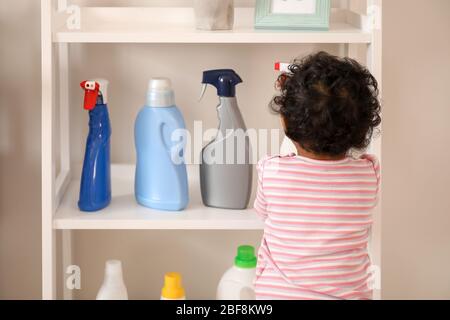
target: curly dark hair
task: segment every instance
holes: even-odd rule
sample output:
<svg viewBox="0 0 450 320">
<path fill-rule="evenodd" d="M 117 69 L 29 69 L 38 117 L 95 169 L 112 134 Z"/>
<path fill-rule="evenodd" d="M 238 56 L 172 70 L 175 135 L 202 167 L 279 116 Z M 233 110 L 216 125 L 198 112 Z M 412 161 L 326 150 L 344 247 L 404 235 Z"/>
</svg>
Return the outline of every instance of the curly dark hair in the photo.
<svg viewBox="0 0 450 320">
<path fill-rule="evenodd" d="M 271 101 L 271 109 L 276 113 L 281 115 L 286 125 L 286 135 L 306 150 L 318 155 L 337 156 L 345 154 L 353 150 L 363 151 L 369 145 L 374 131 L 381 123 L 381 106 L 378 98 L 379 92 L 377 80 L 367 69 L 351 58 L 338 58 L 323 51 L 293 62 L 290 68 L 291 73 L 282 74 L 277 81 L 282 93 Z"/>
</svg>

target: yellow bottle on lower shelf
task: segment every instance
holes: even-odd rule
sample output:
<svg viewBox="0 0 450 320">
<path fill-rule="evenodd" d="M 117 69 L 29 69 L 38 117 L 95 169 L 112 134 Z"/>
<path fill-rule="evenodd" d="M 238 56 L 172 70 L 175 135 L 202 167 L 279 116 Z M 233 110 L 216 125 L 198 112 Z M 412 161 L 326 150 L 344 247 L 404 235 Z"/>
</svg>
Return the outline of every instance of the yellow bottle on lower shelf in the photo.
<svg viewBox="0 0 450 320">
<path fill-rule="evenodd" d="M 182 277 L 180 273 L 177 273 L 173 272 L 171 273 L 167 273 L 165 276 L 165 283 L 163 289 L 162 288 L 161 300 L 186 300 L 186 296 L 185 291 L 182 284 Z"/>
</svg>

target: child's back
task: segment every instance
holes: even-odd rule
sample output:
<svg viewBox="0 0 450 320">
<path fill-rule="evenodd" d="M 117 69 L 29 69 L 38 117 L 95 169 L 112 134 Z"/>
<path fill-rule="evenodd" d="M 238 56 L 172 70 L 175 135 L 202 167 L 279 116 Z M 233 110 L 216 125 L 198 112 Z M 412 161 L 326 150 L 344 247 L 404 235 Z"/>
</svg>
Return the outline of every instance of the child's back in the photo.
<svg viewBox="0 0 450 320">
<path fill-rule="evenodd" d="M 380 122 L 377 82 L 368 71 L 352 60 L 341 60 L 323 52 L 309 57 L 292 67 L 292 74 L 284 75 L 278 80 L 283 94 L 274 99 L 273 106 L 275 111 L 281 114 L 287 136 L 296 143 L 299 156 L 274 157 L 264 159 L 258 164 L 259 182 L 255 209 L 265 221 L 264 237 L 259 253 L 256 286 L 257 299 L 372 299 L 372 290 L 368 285 L 371 263 L 367 249 L 372 223 L 372 214 L 377 201 L 380 178 L 378 161 L 372 156 L 366 156 L 356 159 L 349 156 L 351 150 L 363 150 L 369 143 L 374 129 Z"/>
<path fill-rule="evenodd" d="M 320 161 L 297 156 L 271 158 L 260 162 L 259 166 L 260 176 L 260 186 L 254 208 L 266 221 L 265 240 L 260 251 L 257 286 L 257 294 L 260 299 L 321 299 L 335 297 L 350 299 L 369 299 L 373 294 L 366 284 L 369 276 L 367 271 L 371 264 L 367 252 L 367 247 L 372 221 L 372 212 L 377 200 L 379 167 L 373 159 L 364 159 L 356 160 L 349 158 L 338 161 Z"/>
</svg>

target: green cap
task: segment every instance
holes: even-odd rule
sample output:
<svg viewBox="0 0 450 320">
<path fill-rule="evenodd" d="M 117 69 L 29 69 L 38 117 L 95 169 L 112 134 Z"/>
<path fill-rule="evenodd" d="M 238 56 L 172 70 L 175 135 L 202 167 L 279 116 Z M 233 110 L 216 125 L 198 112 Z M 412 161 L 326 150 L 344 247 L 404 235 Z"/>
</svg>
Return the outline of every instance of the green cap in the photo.
<svg viewBox="0 0 450 320">
<path fill-rule="evenodd" d="M 249 269 L 256 268 L 257 264 L 257 258 L 255 255 L 255 248 L 252 246 L 247 245 L 243 245 L 238 248 L 238 253 L 236 258 L 235 259 L 235 266 L 240 268 Z"/>
</svg>

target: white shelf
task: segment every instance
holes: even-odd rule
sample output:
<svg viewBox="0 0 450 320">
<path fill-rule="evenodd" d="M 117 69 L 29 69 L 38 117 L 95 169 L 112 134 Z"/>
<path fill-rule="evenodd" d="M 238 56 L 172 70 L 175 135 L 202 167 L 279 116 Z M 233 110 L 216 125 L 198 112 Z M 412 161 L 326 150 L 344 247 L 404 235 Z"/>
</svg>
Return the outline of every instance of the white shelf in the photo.
<svg viewBox="0 0 450 320">
<path fill-rule="evenodd" d="M 71 181 L 54 218 L 54 228 L 68 230 L 99 230 L 112 229 L 123 230 L 134 230 L 152 229 L 165 230 L 262 230 L 263 225 L 252 209 L 233 211 L 205 207 L 202 203 L 199 189 L 198 166 L 189 166 L 189 175 L 191 202 L 186 211 L 176 213 L 156 211 L 138 205 L 135 200 L 134 193 L 134 165 L 112 165 L 112 177 L 113 199 L 109 207 L 95 214 L 88 214 L 80 212 L 77 206 L 80 185 L 79 180 Z"/>
<path fill-rule="evenodd" d="M 61 27 L 56 27 L 53 37 L 53 41 L 59 43 L 248 43 L 274 43 L 370 43 L 372 39 L 372 34 L 364 31 L 348 23 L 342 18 L 333 19 L 329 31 L 281 31 L 255 30 L 253 26 L 254 8 L 237 8 L 235 28 L 231 31 L 199 31 L 194 28 L 194 16 L 192 8 L 91 8 L 82 8 L 81 15 L 81 30 L 68 30 L 66 24 L 66 16 L 60 14 L 58 23 Z M 334 15 L 340 17 L 345 15 L 338 13 Z"/>
</svg>

